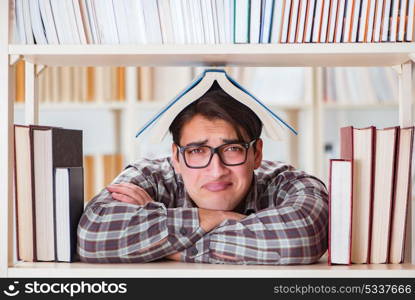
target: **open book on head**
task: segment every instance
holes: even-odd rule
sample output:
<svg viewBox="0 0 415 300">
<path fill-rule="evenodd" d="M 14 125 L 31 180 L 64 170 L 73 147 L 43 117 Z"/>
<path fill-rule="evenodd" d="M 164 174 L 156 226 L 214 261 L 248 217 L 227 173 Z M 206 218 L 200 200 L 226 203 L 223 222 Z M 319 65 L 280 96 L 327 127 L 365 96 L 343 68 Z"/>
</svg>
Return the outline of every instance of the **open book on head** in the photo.
<svg viewBox="0 0 415 300">
<path fill-rule="evenodd" d="M 278 116 L 269 108 L 263 103 L 251 94 L 233 79 L 223 70 L 211 69 L 207 69 L 195 80 L 177 96 L 169 102 L 137 132 L 136 137 L 142 134 L 148 128 L 153 125 L 151 138 L 151 142 L 158 143 L 162 141 L 168 132 L 170 126 L 177 115 L 189 105 L 204 95 L 212 86 L 216 80 L 220 88 L 235 99 L 250 108 L 259 118 L 263 124 L 265 133 L 268 137 L 274 140 L 282 140 L 286 130 L 288 129 L 295 134 L 298 134 L 293 128 Z"/>
</svg>

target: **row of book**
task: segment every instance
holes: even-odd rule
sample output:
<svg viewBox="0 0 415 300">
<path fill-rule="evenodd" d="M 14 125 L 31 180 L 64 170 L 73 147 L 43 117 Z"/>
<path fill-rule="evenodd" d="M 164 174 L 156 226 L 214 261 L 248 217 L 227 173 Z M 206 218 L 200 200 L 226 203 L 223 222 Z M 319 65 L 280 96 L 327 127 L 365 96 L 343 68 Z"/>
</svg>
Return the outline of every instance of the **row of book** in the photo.
<svg viewBox="0 0 415 300">
<path fill-rule="evenodd" d="M 324 89 L 323 102 L 328 103 L 355 104 L 373 104 L 397 102 L 398 96 L 398 75 L 392 68 L 370 67 L 359 67 L 347 68 L 340 67 L 336 68 L 325 68 L 323 71 L 323 83 Z"/>
<path fill-rule="evenodd" d="M 15 141 L 15 161 L 14 174 L 16 225 L 17 256 L 19 260 L 28 261 L 62 261 L 69 262 L 76 259 L 76 232 L 78 223 L 84 208 L 82 131 L 53 127 L 28 125 L 30 126 L 14 125 Z"/>
<path fill-rule="evenodd" d="M 126 71 L 124 67 L 46 67 L 39 76 L 39 102 L 122 102 L 126 100 Z M 323 68 L 323 81 L 324 91 L 323 100 L 327 103 L 358 104 L 368 104 L 396 102 L 398 90 L 398 78 L 393 69 L 386 67 L 372 67 L 368 68 L 360 67 Z M 249 90 L 255 93 L 262 100 L 268 103 L 279 104 L 304 102 L 305 68 L 266 68 L 228 67 L 227 71 L 234 79 L 240 82 Z M 204 67 L 138 67 L 136 70 L 137 80 L 135 89 L 137 93 L 135 97 L 137 101 L 168 101 L 178 93 L 196 74 L 203 73 Z M 16 63 L 16 102 L 24 102 L 24 61 Z"/>
<path fill-rule="evenodd" d="M 408 207 L 412 197 L 411 188 L 412 158 L 414 134 L 414 127 L 403 128 L 397 127 L 377 129 L 373 126 L 366 128 L 354 128 L 350 126 L 341 128 L 340 135 L 341 148 L 340 159 L 334 159 L 330 160 L 329 196 L 329 264 L 400 263 L 404 261 L 405 251 L 406 229 L 408 218 Z"/>
<path fill-rule="evenodd" d="M 414 41 L 414 16 L 415 4 L 414 0 L 246 0 L 158 0 L 151 1 L 135 0 L 15 0 L 14 37 L 16 43 L 25 44 L 221 44 L 244 43 L 300 43 L 395 42 Z"/>
</svg>

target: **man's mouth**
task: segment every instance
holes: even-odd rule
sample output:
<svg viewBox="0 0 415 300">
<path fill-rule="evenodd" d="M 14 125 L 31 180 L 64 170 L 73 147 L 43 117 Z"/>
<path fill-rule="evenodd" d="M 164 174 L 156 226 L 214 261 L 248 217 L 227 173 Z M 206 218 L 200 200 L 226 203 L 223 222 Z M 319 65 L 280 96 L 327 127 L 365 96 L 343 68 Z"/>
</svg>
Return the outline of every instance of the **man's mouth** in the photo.
<svg viewBox="0 0 415 300">
<path fill-rule="evenodd" d="M 223 191 L 224 190 L 231 186 L 233 184 L 230 182 L 212 182 L 204 185 L 204 188 L 208 190 L 208 191 L 215 192 Z"/>
</svg>

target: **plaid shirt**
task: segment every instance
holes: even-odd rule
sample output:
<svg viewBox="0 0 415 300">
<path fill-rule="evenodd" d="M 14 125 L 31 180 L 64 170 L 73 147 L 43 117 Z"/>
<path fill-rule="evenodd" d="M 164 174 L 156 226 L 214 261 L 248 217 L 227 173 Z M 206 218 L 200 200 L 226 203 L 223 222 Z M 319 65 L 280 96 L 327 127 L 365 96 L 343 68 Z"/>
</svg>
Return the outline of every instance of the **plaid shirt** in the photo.
<svg viewBox="0 0 415 300">
<path fill-rule="evenodd" d="M 181 176 L 175 173 L 170 158 L 154 159 L 143 159 L 129 165 L 112 183 L 131 182 L 145 189 L 154 201 L 143 206 L 120 202 L 113 199 L 106 189 L 92 199 L 86 207 L 78 227 L 78 253 L 82 261 L 91 263 L 148 262 L 159 259 L 176 252 L 181 252 L 181 260 L 187 262 L 245 264 L 306 264 L 315 262 L 323 255 L 327 248 L 328 215 L 327 192 L 323 183 L 316 178 L 285 164 L 277 162 L 263 161 L 261 167 L 257 169 L 250 190 L 237 211 L 248 216 L 239 221 L 226 220 L 210 232 L 206 232 L 200 227 L 197 207 L 187 194 Z M 235 259 L 224 259 L 219 256 L 232 256 Z"/>
</svg>

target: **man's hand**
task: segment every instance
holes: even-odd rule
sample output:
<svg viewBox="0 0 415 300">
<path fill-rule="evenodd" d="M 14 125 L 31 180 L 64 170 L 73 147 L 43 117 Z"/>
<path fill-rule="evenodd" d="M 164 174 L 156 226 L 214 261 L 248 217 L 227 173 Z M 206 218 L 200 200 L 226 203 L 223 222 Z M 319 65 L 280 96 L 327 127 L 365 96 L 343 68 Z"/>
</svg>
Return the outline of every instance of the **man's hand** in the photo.
<svg viewBox="0 0 415 300">
<path fill-rule="evenodd" d="M 211 210 L 207 209 L 200 208 L 198 209 L 199 215 L 199 219 L 200 227 L 206 232 L 208 232 L 215 228 L 221 223 L 225 220 L 231 219 L 232 220 L 240 220 L 246 217 L 245 215 L 230 211 Z"/>
<path fill-rule="evenodd" d="M 106 189 L 110 192 L 113 199 L 123 202 L 140 205 L 144 205 L 149 202 L 153 201 L 146 191 L 140 187 L 134 184 L 130 183 L 120 183 L 118 184 L 113 184 L 109 185 Z"/>
</svg>

